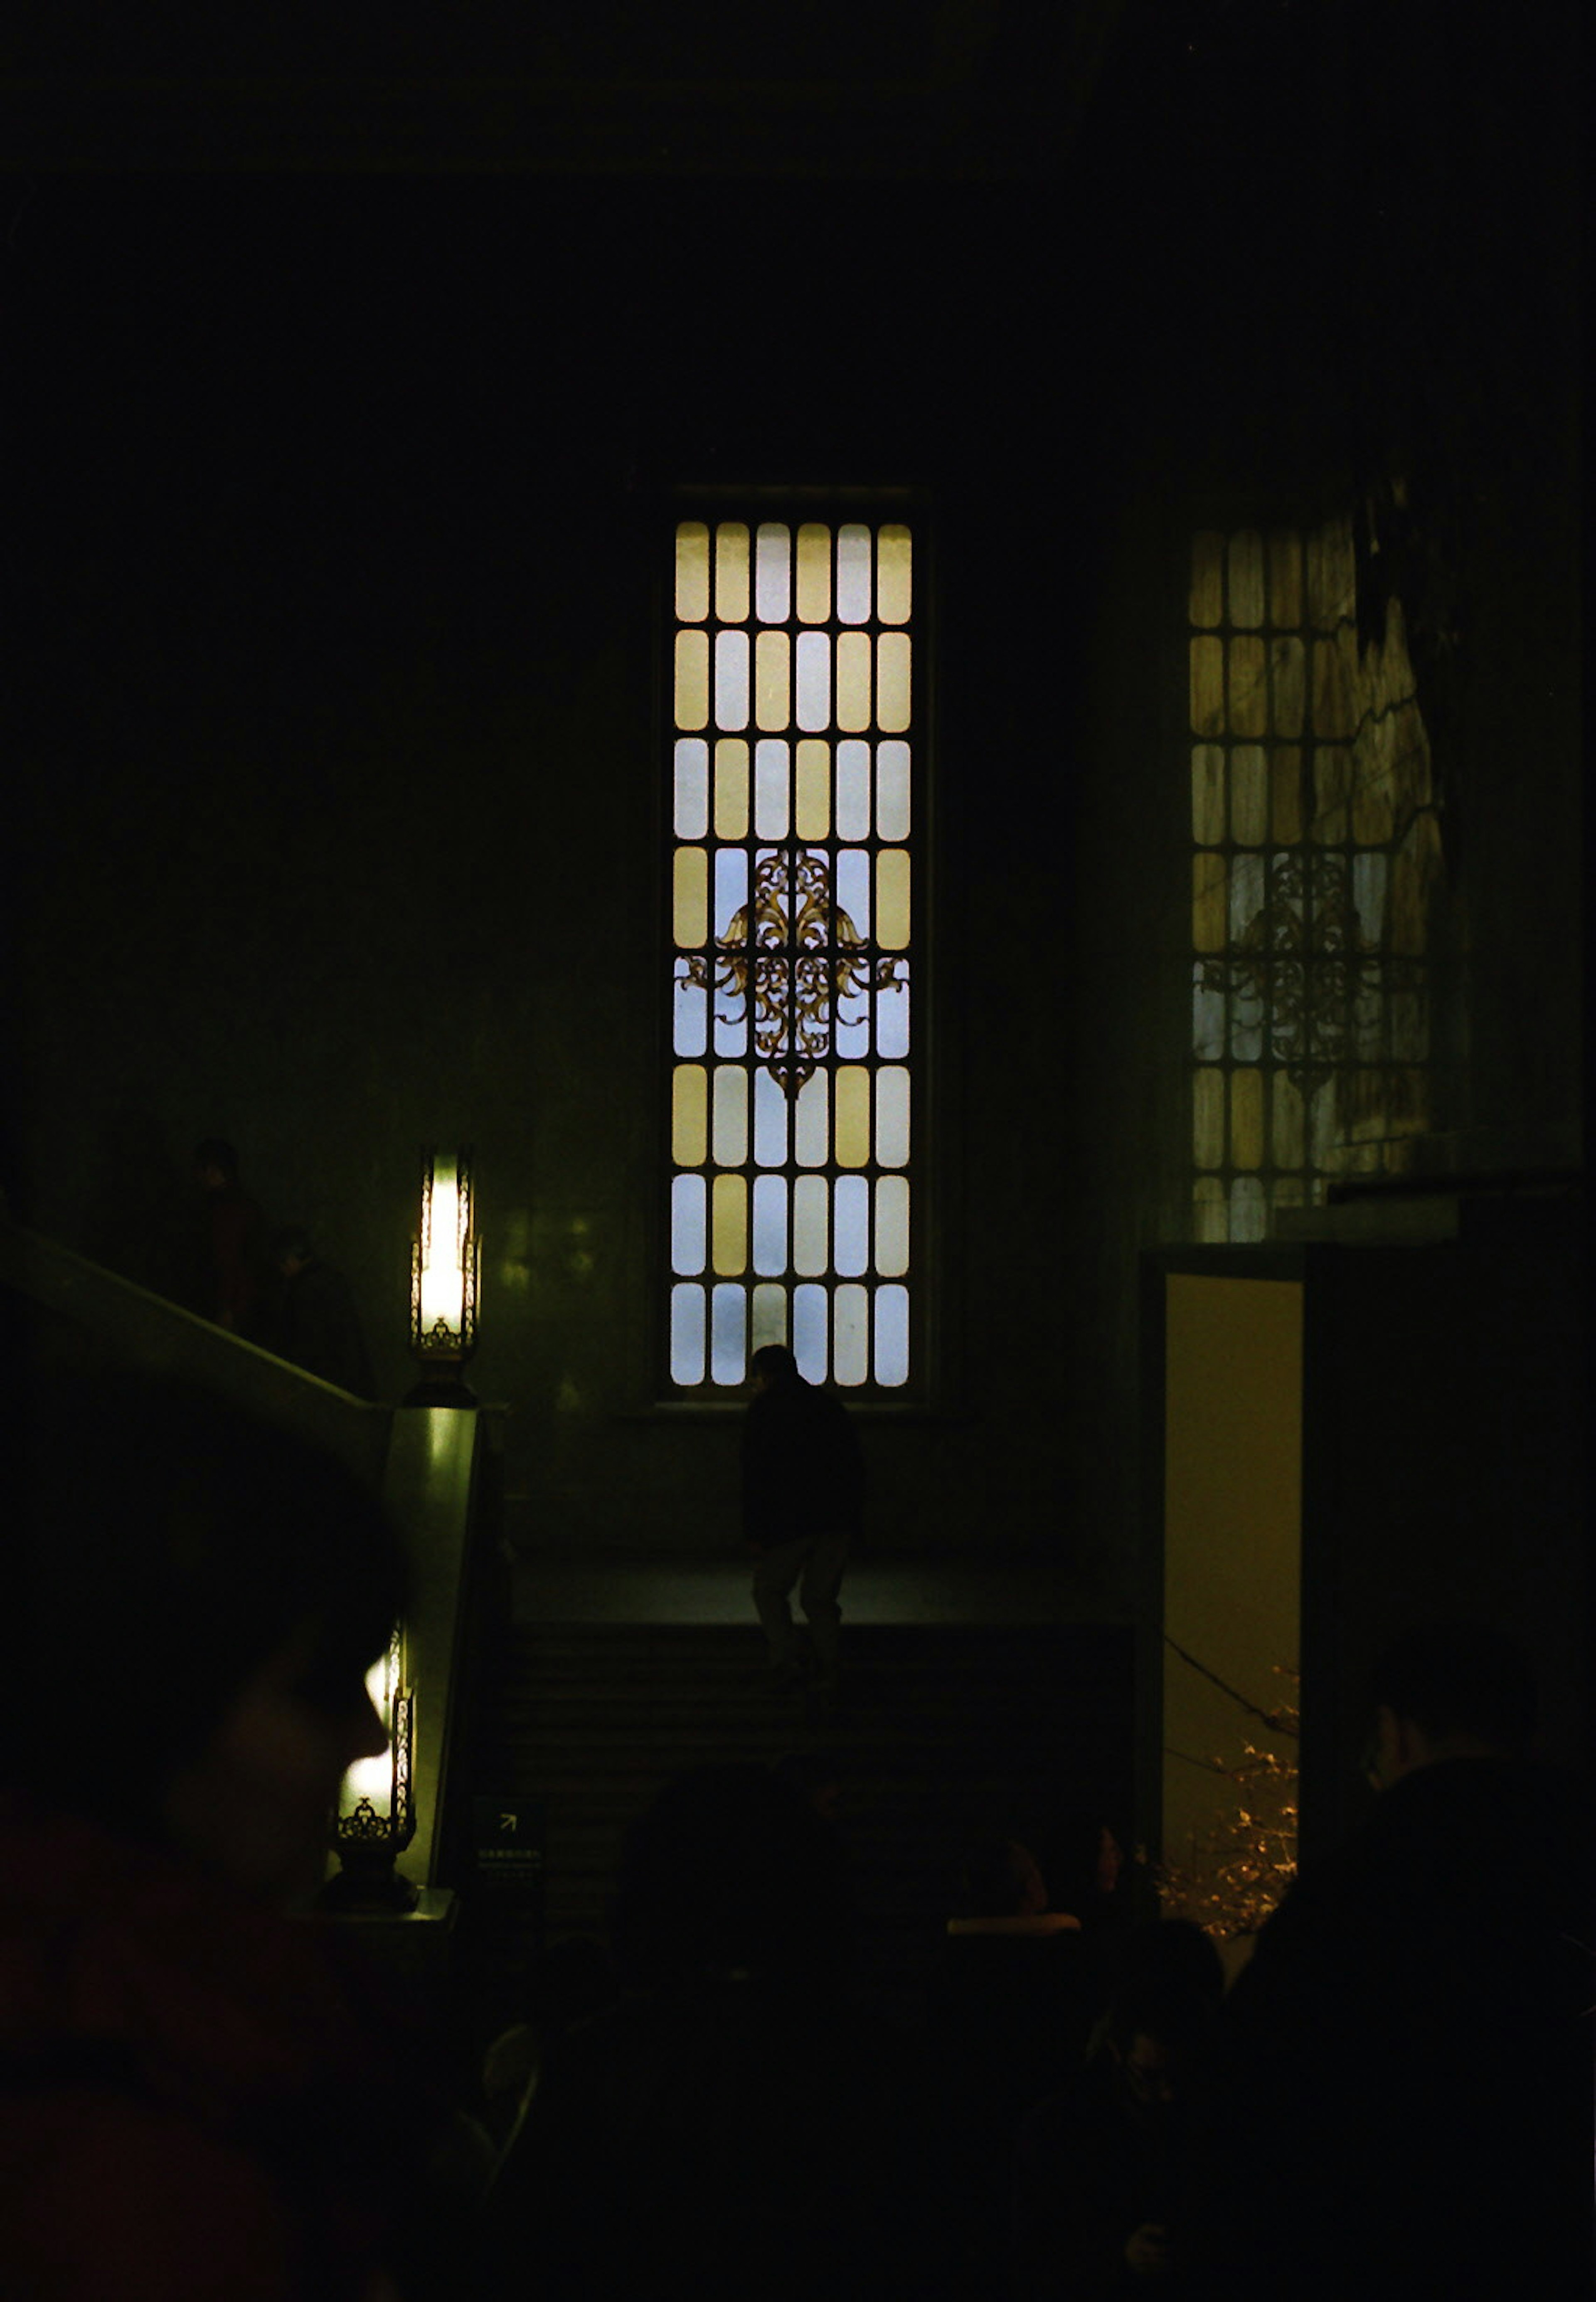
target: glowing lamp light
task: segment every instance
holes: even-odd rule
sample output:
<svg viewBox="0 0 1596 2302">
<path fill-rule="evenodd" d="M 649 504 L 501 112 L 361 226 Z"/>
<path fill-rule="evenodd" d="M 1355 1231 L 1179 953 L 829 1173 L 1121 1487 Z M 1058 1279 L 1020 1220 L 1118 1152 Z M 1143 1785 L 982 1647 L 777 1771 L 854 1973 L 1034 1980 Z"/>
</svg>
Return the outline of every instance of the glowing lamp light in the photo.
<svg viewBox="0 0 1596 2302">
<path fill-rule="evenodd" d="M 407 1911 L 416 1906 L 420 1890 L 395 1869 L 397 1860 L 414 1837 L 416 1827 L 412 1780 L 416 1698 L 408 1684 L 402 1626 L 396 1626 L 388 1647 L 366 1674 L 366 1690 L 389 1738 L 383 1754 L 357 1761 L 344 1776 L 332 1827 L 332 1845 L 340 1863 L 340 1872 L 323 1887 L 318 1899 L 323 1909 Z"/>
<path fill-rule="evenodd" d="M 423 1151 L 419 1235 L 412 1240 L 410 1346 L 427 1377 L 458 1380 L 458 1371 L 475 1348 L 480 1253 L 475 1229 L 472 1150 L 466 1147 L 451 1160 L 430 1151 Z"/>
</svg>

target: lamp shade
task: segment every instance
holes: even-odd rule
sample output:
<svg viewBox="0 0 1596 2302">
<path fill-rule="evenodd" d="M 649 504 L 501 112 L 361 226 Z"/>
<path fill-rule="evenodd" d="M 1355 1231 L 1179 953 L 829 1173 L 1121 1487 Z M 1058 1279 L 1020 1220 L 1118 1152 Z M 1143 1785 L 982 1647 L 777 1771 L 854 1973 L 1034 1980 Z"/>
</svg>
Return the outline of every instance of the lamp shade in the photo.
<svg viewBox="0 0 1596 2302">
<path fill-rule="evenodd" d="M 479 1254 L 475 1235 L 471 1150 L 468 1146 L 451 1158 L 429 1150 L 423 1151 L 418 1233 L 412 1242 L 411 1293 L 411 1347 L 426 1362 L 459 1365 L 475 1349 Z"/>
<path fill-rule="evenodd" d="M 332 1842 L 342 1865 L 340 1876 L 323 1890 L 322 1902 L 327 1908 L 411 1908 L 417 1899 L 417 1888 L 395 1872 L 396 1860 L 415 1836 L 416 1819 L 412 1785 L 415 1697 L 408 1683 L 403 1626 L 396 1624 L 388 1646 L 366 1674 L 366 1690 L 389 1738 L 383 1754 L 357 1761 L 342 1778 Z"/>
</svg>

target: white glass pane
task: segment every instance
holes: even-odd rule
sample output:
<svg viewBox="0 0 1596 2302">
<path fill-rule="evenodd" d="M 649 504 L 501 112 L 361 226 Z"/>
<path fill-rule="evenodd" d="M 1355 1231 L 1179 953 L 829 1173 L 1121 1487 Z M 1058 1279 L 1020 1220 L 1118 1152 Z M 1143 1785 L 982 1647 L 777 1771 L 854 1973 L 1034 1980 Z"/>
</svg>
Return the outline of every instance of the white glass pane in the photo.
<svg viewBox="0 0 1596 2302">
<path fill-rule="evenodd" d="M 909 1370 L 908 1290 L 900 1285 L 878 1287 L 875 1298 L 875 1380 L 879 1385 L 895 1387 L 906 1382 Z"/>
<path fill-rule="evenodd" d="M 718 1065 L 714 1072 L 712 1137 L 712 1154 L 715 1164 L 722 1167 L 739 1167 L 747 1156 L 747 1073 L 739 1064 Z"/>
<path fill-rule="evenodd" d="M 748 634 L 739 631 L 718 631 L 715 643 L 715 724 L 720 728 L 733 730 L 745 728 L 749 722 L 750 645 Z M 688 720 L 683 724 L 691 726 L 701 723 Z"/>
<path fill-rule="evenodd" d="M 836 795 L 836 826 L 839 837 L 851 840 L 867 839 L 870 831 L 869 748 L 864 741 L 851 739 L 841 742 L 837 748 Z"/>
<path fill-rule="evenodd" d="M 833 1357 L 835 1380 L 841 1385 L 853 1386 L 862 1383 L 868 1378 L 869 1294 L 861 1284 L 843 1284 L 835 1289 Z"/>
<path fill-rule="evenodd" d="M 780 1084 L 762 1065 L 754 1071 L 754 1164 L 766 1169 L 785 1165 L 788 1153 L 789 1103 Z"/>
<path fill-rule="evenodd" d="M 1357 917 L 1358 938 L 1365 948 L 1376 948 L 1383 942 L 1389 877 L 1389 859 L 1385 853 L 1357 853 L 1353 859 L 1353 905 Z"/>
<path fill-rule="evenodd" d="M 855 848 L 840 851 L 836 861 L 835 893 L 836 903 L 861 938 L 868 938 L 870 933 L 871 909 L 870 890 L 871 882 L 870 858 L 866 850 Z"/>
<path fill-rule="evenodd" d="M 729 1282 L 714 1285 L 711 1293 L 710 1370 L 713 1382 L 721 1385 L 741 1385 L 747 1377 L 747 1296 L 743 1285 Z"/>
<path fill-rule="evenodd" d="M 1256 1175 L 1235 1179 L 1231 1186 L 1230 1239 L 1234 1243 L 1251 1243 L 1263 1240 L 1267 1235 L 1267 1211 L 1263 1182 Z"/>
<path fill-rule="evenodd" d="M 787 1185 L 784 1177 L 760 1175 L 754 1181 L 752 1197 L 752 1256 L 755 1272 L 763 1274 L 784 1274 L 789 1267 L 786 1215 Z"/>
<path fill-rule="evenodd" d="M 825 1166 L 829 1157 L 829 1079 L 824 1071 L 817 1071 L 802 1087 L 796 1099 L 794 1130 L 796 1164 L 811 1168 Z"/>
<path fill-rule="evenodd" d="M 1193 1054 L 1201 1062 L 1209 1063 L 1218 1062 L 1224 1053 L 1225 1001 L 1223 990 L 1205 987 L 1203 967 L 1199 963 L 1193 970 Z"/>
<path fill-rule="evenodd" d="M 869 620 L 871 605 L 871 538 L 869 527 L 850 522 L 839 527 L 837 547 L 836 618 L 844 625 L 860 625 Z"/>
<path fill-rule="evenodd" d="M 676 610 L 678 620 L 686 623 L 701 622 L 709 612 L 709 557 L 707 525 L 700 522 L 684 522 L 676 529 Z"/>
<path fill-rule="evenodd" d="M 829 1186 L 823 1176 L 800 1176 L 794 1186 L 794 1221 L 793 1270 L 806 1277 L 825 1274 L 829 1265 L 828 1227 Z"/>
<path fill-rule="evenodd" d="M 890 1168 L 907 1164 L 909 1155 L 910 1130 L 909 1075 L 904 1069 L 883 1067 L 877 1074 L 877 1130 L 876 1155 L 878 1164 Z"/>
<path fill-rule="evenodd" d="M 862 1175 L 850 1175 L 838 1178 L 835 1187 L 835 1237 L 833 1258 L 835 1271 L 847 1277 L 863 1276 L 869 1267 L 869 1185 Z"/>
<path fill-rule="evenodd" d="M 880 1276 L 895 1278 L 903 1276 L 909 1269 L 909 1183 L 901 1176 L 880 1177 L 876 1185 L 876 1224 L 874 1268 Z"/>
<path fill-rule="evenodd" d="M 784 1286 L 763 1283 L 755 1286 L 752 1295 L 752 1315 L 750 1356 L 768 1344 L 776 1343 L 785 1344 L 787 1340 L 787 1292 Z"/>
<path fill-rule="evenodd" d="M 675 794 L 674 822 L 676 836 L 687 840 L 703 839 L 708 833 L 708 745 L 702 738 L 686 738 L 677 741 L 675 749 Z"/>
<path fill-rule="evenodd" d="M 686 1275 L 702 1273 L 706 1258 L 705 1183 L 701 1176 L 678 1175 L 673 1180 L 671 1199 L 672 1270 L 677 1273 Z"/>
<path fill-rule="evenodd" d="M 807 731 L 823 731 L 828 725 L 831 714 L 831 640 L 824 632 L 804 632 L 799 635 L 796 646 L 796 718 L 799 727 Z M 694 725 L 700 722 L 678 720 L 678 724 Z"/>
<path fill-rule="evenodd" d="M 910 774 L 911 752 L 908 742 L 895 738 L 878 743 L 876 753 L 877 793 L 876 796 L 877 836 L 884 841 L 902 842 L 909 838 L 911 806 Z"/>
<path fill-rule="evenodd" d="M 686 979 L 686 962 L 679 961 L 676 963 L 673 1033 L 673 1049 L 677 1055 L 685 1057 L 701 1055 L 706 1051 L 709 1007 L 707 987 L 690 983 Z"/>
<path fill-rule="evenodd" d="M 735 991 L 718 992 L 714 1015 L 714 1052 L 717 1056 L 727 1059 L 746 1055 L 748 1048 L 749 1025 L 746 1000 L 737 996 Z"/>
<path fill-rule="evenodd" d="M 785 524 L 764 523 L 758 528 L 756 546 L 755 609 L 758 619 L 765 623 L 785 623 L 791 613 L 791 533 Z"/>
<path fill-rule="evenodd" d="M 875 994 L 877 1054 L 883 1058 L 901 1062 L 910 1052 L 910 989 L 905 964 L 901 962 L 894 985 Z"/>
<path fill-rule="evenodd" d="M 793 1295 L 793 1334 L 791 1345 L 802 1375 L 810 1382 L 823 1382 L 827 1375 L 829 1307 L 825 1286 L 812 1283 L 795 1286 Z"/>
<path fill-rule="evenodd" d="M 755 752 L 755 835 L 762 840 L 784 840 L 788 835 L 791 779 L 789 745 L 784 741 L 766 737 L 757 744 Z"/>
<path fill-rule="evenodd" d="M 833 1030 L 835 1051 L 838 1057 L 848 1062 L 861 1062 L 870 1054 L 869 1038 L 870 995 L 868 987 L 856 991 L 850 991 L 834 1003 Z"/>
<path fill-rule="evenodd" d="M 1231 943 L 1240 942 L 1263 906 L 1264 896 L 1264 861 L 1263 855 L 1251 852 L 1235 855 L 1231 860 L 1228 880 L 1229 933 Z"/>
<path fill-rule="evenodd" d="M 714 859 L 715 901 L 714 905 L 715 935 L 718 939 L 727 937 L 735 914 L 748 903 L 748 859 L 746 851 L 740 847 L 725 847 L 716 850 Z"/>
<path fill-rule="evenodd" d="M 703 1289 L 699 1285 L 678 1284 L 671 1290 L 670 1321 L 670 1363 L 672 1382 L 681 1385 L 696 1385 L 703 1381 L 705 1353 L 705 1307 Z"/>
</svg>

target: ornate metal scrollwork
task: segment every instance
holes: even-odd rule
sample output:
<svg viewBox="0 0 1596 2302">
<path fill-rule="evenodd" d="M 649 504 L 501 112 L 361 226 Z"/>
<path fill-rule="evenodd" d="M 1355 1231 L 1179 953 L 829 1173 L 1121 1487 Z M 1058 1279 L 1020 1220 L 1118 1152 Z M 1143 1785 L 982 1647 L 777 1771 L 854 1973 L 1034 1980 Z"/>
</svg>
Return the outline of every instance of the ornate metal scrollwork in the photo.
<svg viewBox="0 0 1596 2302">
<path fill-rule="evenodd" d="M 1205 989 L 1257 1003 L 1264 1011 L 1273 1054 L 1306 1101 L 1353 1059 L 1354 1014 L 1358 1000 L 1383 999 L 1395 990 L 1423 987 L 1424 964 L 1362 949 L 1344 859 L 1335 855 L 1277 855 L 1271 872 L 1269 895 L 1228 954 L 1205 961 L 1200 979 Z"/>
<path fill-rule="evenodd" d="M 828 859 L 822 853 L 801 850 L 773 850 L 760 857 L 754 870 L 752 900 L 734 915 L 726 936 L 717 941 L 715 958 L 697 954 L 686 962 L 686 980 L 751 1007 L 754 1051 L 790 1098 L 795 1096 L 830 1050 L 833 1011 L 844 999 L 872 990 L 903 989 L 907 980 L 906 962 L 897 957 L 869 958 L 867 945 L 846 912 L 834 902 Z M 737 1021 L 735 1008 L 720 1021 Z"/>
</svg>

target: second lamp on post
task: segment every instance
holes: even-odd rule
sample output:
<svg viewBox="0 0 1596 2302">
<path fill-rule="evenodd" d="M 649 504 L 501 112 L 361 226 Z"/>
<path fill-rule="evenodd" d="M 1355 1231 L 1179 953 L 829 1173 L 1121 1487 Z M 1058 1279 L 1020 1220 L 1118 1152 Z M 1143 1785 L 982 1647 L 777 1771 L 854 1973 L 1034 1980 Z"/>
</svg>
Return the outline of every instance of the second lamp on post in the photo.
<svg viewBox="0 0 1596 2302">
<path fill-rule="evenodd" d="M 461 1374 L 476 1344 L 479 1252 L 475 1229 L 471 1147 L 465 1147 L 452 1159 L 425 1149 L 422 1155 L 419 1235 L 412 1240 L 410 1340 L 421 1378 L 406 1403 L 416 1405 L 475 1405 L 475 1398 Z"/>
</svg>

